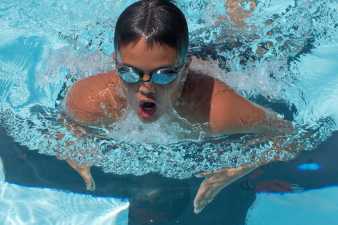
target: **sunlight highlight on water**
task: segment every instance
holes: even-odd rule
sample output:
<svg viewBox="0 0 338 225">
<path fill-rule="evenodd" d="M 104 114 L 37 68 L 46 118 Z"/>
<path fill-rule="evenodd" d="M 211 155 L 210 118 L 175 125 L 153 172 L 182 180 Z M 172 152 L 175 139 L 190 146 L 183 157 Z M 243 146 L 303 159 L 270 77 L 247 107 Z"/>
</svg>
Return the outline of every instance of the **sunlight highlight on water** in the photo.
<svg viewBox="0 0 338 225">
<path fill-rule="evenodd" d="M 7 183 L 0 183 L 0 214 L 1 224 L 32 225 L 40 224 L 49 225 L 86 225 L 90 220 L 90 224 L 105 225 L 128 225 L 128 211 L 129 203 L 127 200 L 115 198 L 104 198 L 94 197 L 87 195 L 75 194 L 67 192 L 63 192 L 45 188 L 30 188 Z"/>
<path fill-rule="evenodd" d="M 151 172 L 156 172 L 169 177 L 186 178 L 202 171 L 207 171 L 225 167 L 236 167 L 246 163 L 258 163 L 263 160 L 270 161 L 274 159 L 288 160 L 294 157 L 299 151 L 311 150 L 327 138 L 336 127 L 338 110 L 329 108 L 337 97 L 336 67 L 334 63 L 338 56 L 329 49 L 336 45 L 338 13 L 335 1 L 315 1 L 305 0 L 281 2 L 273 1 L 259 2 L 252 18 L 247 20 L 245 29 L 238 28 L 228 21 L 223 1 L 187 1 L 178 3 L 187 15 L 191 31 L 191 52 L 203 58 L 212 59 L 212 64 L 195 64 L 195 69 L 205 71 L 226 82 L 236 90 L 252 100 L 260 96 L 267 99 L 268 103 L 280 103 L 290 110 L 297 130 L 288 136 L 277 137 L 273 140 L 263 137 L 246 135 L 241 137 L 208 137 L 197 127 L 192 131 L 170 120 L 170 126 L 157 123 L 150 125 L 141 125 L 131 114 L 126 120 L 107 128 L 88 128 L 92 133 L 80 139 L 66 129 L 63 123 L 59 120 L 62 103 L 62 96 L 74 81 L 98 72 L 112 70 L 112 61 L 110 55 L 113 51 L 112 39 L 114 22 L 122 9 L 132 1 L 101 1 L 95 4 L 90 1 L 79 3 L 75 1 L 39 1 L 31 0 L 22 4 L 18 1 L 6 1 L 1 3 L 2 24 L 5 30 L 0 35 L 4 41 L 0 43 L 0 122 L 17 142 L 43 154 L 56 155 L 61 158 L 71 158 L 79 162 L 102 167 L 104 171 L 120 174 L 133 174 L 140 175 Z M 273 141 L 278 141 L 287 151 L 274 151 Z M 151 141 L 145 130 L 157 131 Z M 66 134 L 62 140 L 56 140 L 56 136 L 61 133 Z M 320 63 L 323 57 L 327 59 L 326 64 Z M 164 117 L 162 123 L 169 123 Z M 319 92 L 313 91 L 315 86 Z"/>
</svg>

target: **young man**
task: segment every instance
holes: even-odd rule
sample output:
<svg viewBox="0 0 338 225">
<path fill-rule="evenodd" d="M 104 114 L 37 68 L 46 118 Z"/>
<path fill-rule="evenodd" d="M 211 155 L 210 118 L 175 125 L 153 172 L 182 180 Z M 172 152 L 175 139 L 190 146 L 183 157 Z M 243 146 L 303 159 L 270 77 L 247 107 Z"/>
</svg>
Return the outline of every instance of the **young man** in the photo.
<svg viewBox="0 0 338 225">
<path fill-rule="evenodd" d="M 92 124 L 112 123 L 120 119 L 127 109 L 133 110 L 142 122 L 149 123 L 155 121 L 163 115 L 173 110 L 190 122 L 208 124 L 207 130 L 211 133 L 224 133 L 228 134 L 239 133 L 268 132 L 275 131 L 282 126 L 288 127 L 288 123 L 279 119 L 272 113 L 246 100 L 224 83 L 206 74 L 200 74 L 190 68 L 191 58 L 187 57 L 188 45 L 188 29 L 186 20 L 182 12 L 170 1 L 160 0 L 141 0 L 128 7 L 119 17 L 115 29 L 116 71 L 108 73 L 95 75 L 79 81 L 70 89 L 66 99 L 66 106 L 69 116 L 80 124 Z M 235 180 L 253 170 L 253 168 L 244 166 L 239 168 L 226 169 L 207 175 L 207 179 L 202 183 L 194 202 L 195 212 L 200 212 L 215 196 L 221 189 Z M 83 177 L 88 187 L 94 187 L 89 167 L 77 165 L 74 161 L 68 160 L 69 164 Z"/>
</svg>

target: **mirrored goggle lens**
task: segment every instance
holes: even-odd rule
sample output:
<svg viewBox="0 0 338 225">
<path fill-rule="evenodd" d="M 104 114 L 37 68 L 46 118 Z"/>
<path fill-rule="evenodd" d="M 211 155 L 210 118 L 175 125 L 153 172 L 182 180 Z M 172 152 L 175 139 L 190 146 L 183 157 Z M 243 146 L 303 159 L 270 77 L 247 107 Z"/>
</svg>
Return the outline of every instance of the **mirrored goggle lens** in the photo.
<svg viewBox="0 0 338 225">
<path fill-rule="evenodd" d="M 127 82 L 128 83 L 135 83 L 139 82 L 140 76 L 138 73 L 131 68 L 123 67 L 117 69 L 118 73 L 123 81 Z"/>
<path fill-rule="evenodd" d="M 177 76 L 177 72 L 172 70 L 160 70 L 153 74 L 152 77 L 151 81 L 156 84 L 162 85 L 166 85 L 172 83 L 175 79 L 176 81 Z"/>
</svg>

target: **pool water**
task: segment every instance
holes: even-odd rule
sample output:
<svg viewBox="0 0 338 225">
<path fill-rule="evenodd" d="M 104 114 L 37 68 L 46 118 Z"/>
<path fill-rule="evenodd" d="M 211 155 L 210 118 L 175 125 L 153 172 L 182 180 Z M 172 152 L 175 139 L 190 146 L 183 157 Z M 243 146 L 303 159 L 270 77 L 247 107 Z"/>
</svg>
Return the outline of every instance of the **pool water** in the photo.
<svg viewBox="0 0 338 225">
<path fill-rule="evenodd" d="M 193 139 L 179 139 L 172 130 L 184 137 L 188 131 L 174 121 L 170 121 L 173 126 L 166 127 L 158 123 L 147 125 L 139 124 L 132 115 L 128 120 L 112 128 L 118 130 L 121 135 L 109 136 L 105 130 L 90 128 L 94 135 L 86 140 L 77 140 L 77 145 L 69 149 L 61 142 L 57 142 L 51 137 L 59 131 L 68 132 L 55 118 L 62 107 L 62 96 L 75 80 L 103 71 L 111 70 L 111 54 L 114 50 L 112 44 L 114 22 L 122 10 L 133 1 L 28 1 L 1 1 L 0 6 L 0 22 L 3 31 L 0 35 L 0 146 L 1 165 L 0 176 L 0 224 L 188 224 L 211 224 L 215 225 L 236 224 L 258 225 L 271 224 L 336 224 L 338 189 L 336 146 L 338 142 L 338 135 L 336 125 L 338 117 L 338 63 L 338 2 L 333 0 L 327 1 L 300 0 L 296 1 L 259 1 L 245 29 L 239 29 L 228 20 L 223 1 L 183 1 L 178 3 L 186 15 L 189 23 L 191 35 L 191 52 L 201 57 L 213 60 L 211 65 L 196 65 L 197 69 L 209 71 L 250 99 L 274 110 L 286 118 L 293 121 L 298 131 L 284 141 L 302 142 L 301 148 L 293 150 L 300 155 L 289 153 L 280 156 L 291 160 L 286 162 L 273 162 L 260 168 L 226 188 L 198 215 L 193 213 L 192 202 L 201 180 L 192 176 L 199 172 L 228 166 L 233 167 L 268 153 L 269 141 L 259 137 L 222 137 L 215 139 L 207 139 L 202 132 Z M 60 158 L 70 158 L 94 165 L 92 174 L 96 182 L 96 191 L 86 192 L 82 179 L 62 160 L 56 159 L 55 154 Z M 159 131 L 154 137 L 153 143 L 148 143 L 147 135 L 139 135 L 146 129 Z M 77 146 L 95 147 L 99 150 L 93 153 L 85 150 L 77 151 Z M 245 143 L 254 139 L 258 144 L 245 149 Z M 67 140 L 75 140 L 72 135 L 68 133 Z M 310 131 L 310 137 L 301 136 Z M 128 139 L 121 139 L 126 133 Z"/>
</svg>

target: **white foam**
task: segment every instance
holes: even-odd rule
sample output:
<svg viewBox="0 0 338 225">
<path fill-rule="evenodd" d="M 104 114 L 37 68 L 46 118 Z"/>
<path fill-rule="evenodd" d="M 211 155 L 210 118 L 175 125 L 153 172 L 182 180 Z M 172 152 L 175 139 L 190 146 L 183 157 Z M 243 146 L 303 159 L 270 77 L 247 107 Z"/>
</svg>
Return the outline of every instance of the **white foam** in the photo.
<svg viewBox="0 0 338 225">
<path fill-rule="evenodd" d="M 286 0 L 282 1 L 276 0 L 272 0 L 268 1 L 262 1 L 257 5 L 258 9 L 258 10 L 253 11 L 257 13 L 261 10 L 264 10 L 264 12 L 271 14 L 269 15 L 278 14 L 284 11 L 290 6 L 294 6 L 295 2 L 292 0 Z"/>
<path fill-rule="evenodd" d="M 218 143 L 210 142 L 191 142 L 191 137 L 184 143 L 173 143 L 180 140 L 175 133 L 180 127 L 167 120 L 161 120 L 153 124 L 142 124 L 137 120 L 128 118 L 115 126 L 116 130 L 111 139 L 106 140 L 94 137 L 79 141 L 73 134 L 65 135 L 65 142 L 58 143 L 52 135 L 61 131 L 66 133 L 62 125 L 55 123 L 54 105 L 63 83 L 65 74 L 59 71 L 64 66 L 75 76 L 84 73 L 88 75 L 108 64 L 110 57 L 107 61 L 95 54 L 83 55 L 82 49 L 99 50 L 106 44 L 112 45 L 112 25 L 120 11 L 133 0 L 126 0 L 78 3 L 74 2 L 53 0 L 32 6 L 16 1 L 4 13 L 7 30 L 13 30 L 5 40 L 12 39 L 16 30 L 24 30 L 17 35 L 37 35 L 38 38 L 24 38 L 30 44 L 38 43 L 38 45 L 28 45 L 27 52 L 20 51 L 17 58 L 26 60 L 26 65 L 31 65 L 33 60 L 30 53 L 35 50 L 40 51 L 32 46 L 44 48 L 44 54 L 37 69 L 42 69 L 35 73 L 17 73 L 16 62 L 3 62 L 0 66 L 4 73 L 0 74 L 4 78 L 0 85 L 4 90 L 0 94 L 9 104 L 1 110 L 4 126 L 8 134 L 12 136 L 16 142 L 25 145 L 32 150 L 37 150 L 42 154 L 54 155 L 62 149 L 63 158 L 71 157 L 81 162 L 90 162 L 103 167 L 105 171 L 121 174 L 132 173 L 139 175 L 150 172 L 159 172 L 167 176 L 180 177 L 183 172 L 185 177 L 197 172 L 247 162 L 250 158 L 250 154 L 258 156 L 264 152 L 261 148 L 251 151 L 239 151 L 240 147 L 246 146 L 240 139 L 230 141 L 237 144 L 229 147 L 227 138 Z M 283 79 L 286 73 L 294 73 L 287 68 L 285 57 L 295 57 L 307 42 L 309 34 L 326 36 L 325 31 L 333 31 L 327 24 L 334 24 L 336 20 L 331 18 L 331 9 L 322 1 L 313 2 L 311 10 L 307 10 L 303 3 L 311 3 L 307 0 L 301 0 L 297 6 L 285 9 L 294 2 L 288 1 L 278 4 L 278 15 L 271 26 L 266 26 L 265 19 L 270 18 L 274 9 L 269 10 L 259 4 L 263 13 L 257 9 L 256 16 L 251 18 L 257 25 L 254 33 L 260 35 L 261 38 L 246 37 L 242 40 L 239 34 L 228 31 L 234 37 L 238 37 L 243 46 L 219 53 L 227 59 L 226 66 L 235 71 L 227 74 L 217 68 L 217 62 L 209 69 L 203 64 L 198 65 L 201 69 L 206 70 L 235 88 L 246 93 L 261 94 L 274 100 L 281 99 L 294 104 L 299 112 L 298 120 L 318 119 L 324 116 L 333 115 L 329 107 L 335 104 L 337 93 L 336 78 L 332 76 L 325 77 L 319 70 L 317 76 L 307 75 L 305 69 L 298 65 L 317 64 L 322 62 L 318 56 L 316 60 L 306 62 L 306 57 L 301 58 L 301 63 L 295 63 L 296 69 L 302 70 L 299 76 L 291 77 L 300 80 L 293 89 L 285 84 L 289 81 Z M 218 0 L 208 2 L 187 0 L 183 6 L 193 14 L 196 24 L 189 22 L 193 31 L 202 28 L 198 35 L 198 40 L 214 43 L 225 41 L 222 29 L 209 32 L 215 26 L 202 14 L 212 15 L 223 14 L 224 1 Z M 240 63 L 241 56 L 246 53 L 247 47 L 254 47 L 265 41 L 271 41 L 273 45 L 263 58 L 255 62 L 248 61 L 245 65 Z M 60 48 L 48 36 L 61 37 L 62 44 L 69 43 L 70 48 Z M 38 107 L 30 112 L 30 106 L 41 105 L 41 109 L 50 107 L 49 115 L 41 114 Z M 311 25 L 314 20 L 312 10 L 319 10 L 316 27 Z M 222 155 L 211 153 L 219 149 L 230 149 Z M 217 1 L 221 3 L 219 9 L 209 11 Z M 272 7 L 276 5 L 276 0 L 265 2 Z M 265 34 L 270 29 L 276 30 L 272 36 Z M 282 46 L 289 41 L 296 45 L 294 49 L 291 45 Z M 138 144 L 129 143 L 136 140 L 147 143 Z M 279 68 L 280 61 L 285 65 L 284 69 Z M 120 160 L 120 167 L 116 166 L 118 156 Z M 190 157 L 188 150 L 197 154 Z M 17 47 L 11 51 L 15 57 Z M 181 135 L 187 134 L 183 126 Z M 319 77 L 328 80 L 320 83 Z M 255 48 L 248 56 L 254 56 Z M 17 76 L 21 82 L 13 82 Z M 256 17 L 261 17 L 261 21 L 255 21 Z M 99 149 L 94 155 L 92 149 Z M 72 146 L 64 143 L 77 143 Z M 324 29 L 315 30 L 322 25 Z M 154 145 L 149 141 L 161 144 Z M 300 95 L 300 89 L 305 95 Z M 304 99 L 310 104 L 304 104 Z M 303 26 L 298 26 L 300 21 Z M 76 54 L 71 50 L 76 49 Z M 338 112 L 335 108 L 333 112 Z"/>
<path fill-rule="evenodd" d="M 115 123 L 110 127 L 114 128 L 109 132 L 109 137 L 114 138 L 120 141 L 135 143 L 152 143 L 165 144 L 174 143 L 180 140 L 183 140 L 188 137 L 193 139 L 193 132 L 192 125 L 187 122 L 174 113 L 166 114 L 160 117 L 157 121 L 150 123 L 143 123 L 137 116 L 133 111 L 129 110 L 124 119 Z M 195 130 L 198 133 L 196 139 L 200 131 L 197 126 Z"/>
</svg>

